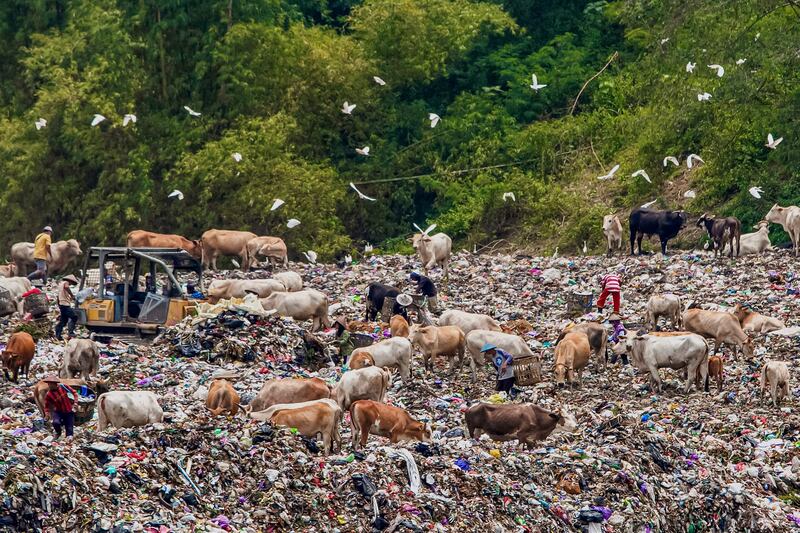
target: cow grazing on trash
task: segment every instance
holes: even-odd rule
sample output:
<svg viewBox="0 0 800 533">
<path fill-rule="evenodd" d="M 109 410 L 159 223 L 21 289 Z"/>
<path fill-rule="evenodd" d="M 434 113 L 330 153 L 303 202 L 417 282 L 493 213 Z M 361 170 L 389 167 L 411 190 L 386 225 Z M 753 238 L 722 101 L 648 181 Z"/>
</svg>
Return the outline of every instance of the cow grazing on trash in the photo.
<svg viewBox="0 0 800 533">
<path fill-rule="evenodd" d="M 281 238 L 269 236 L 256 237 L 247 241 L 244 249 L 245 253 L 243 258 L 242 269 L 246 272 L 250 270 L 252 264 L 257 262 L 259 256 L 263 256 L 270 261 L 270 265 L 274 269 L 278 263 L 282 264 L 284 268 L 288 268 L 288 253 L 286 244 Z"/>
<path fill-rule="evenodd" d="M 125 428 L 142 426 L 163 421 L 163 411 L 158 402 L 158 398 L 155 393 L 147 391 L 111 391 L 100 395 L 97 402 L 98 416 L 97 431 L 104 431 L 109 425 L 119 428 Z"/>
<path fill-rule="evenodd" d="M 769 223 L 765 221 L 761 221 L 752 227 L 758 231 L 741 235 L 740 243 L 740 247 L 736 256 L 755 254 L 759 254 L 772 248 L 769 236 Z M 721 252 L 724 254 L 730 252 L 731 248 L 727 243 Z"/>
<path fill-rule="evenodd" d="M 439 265 L 443 270 L 443 277 L 447 278 L 448 274 L 448 267 L 452 251 L 452 241 L 450 237 L 442 232 L 431 236 L 425 233 L 413 234 L 412 241 L 412 245 L 419 255 L 425 275 L 428 275 L 428 271 Z"/>
<path fill-rule="evenodd" d="M 220 255 L 227 256 L 239 256 L 243 269 L 246 264 L 249 269 L 256 258 L 248 257 L 246 246 L 249 241 L 258 237 L 254 233 L 245 231 L 226 230 L 210 229 L 201 235 L 202 251 L 202 262 L 205 269 L 210 268 L 217 271 L 217 265 L 216 260 Z"/>
<path fill-rule="evenodd" d="M 676 236 L 686 224 L 688 219 L 687 214 L 683 211 L 667 211 L 637 208 L 629 216 L 629 224 L 631 255 L 634 255 L 634 244 L 638 245 L 638 252 L 641 256 L 641 242 L 644 235 L 658 235 L 661 243 L 661 254 L 666 255 L 667 242 Z"/>
<path fill-rule="evenodd" d="M 331 394 L 343 410 L 347 410 L 355 400 L 367 399 L 381 402 L 385 401 L 386 394 L 391 384 L 391 375 L 389 370 L 375 366 L 355 370 L 351 370 L 344 373 Z"/>
<path fill-rule="evenodd" d="M 73 338 L 68 343 L 65 350 L 61 367 L 59 371 L 59 377 L 71 379 L 79 376 L 87 380 L 91 376 L 96 378 L 99 367 L 99 360 L 100 350 L 96 343 L 90 339 L 83 339 Z"/>
<path fill-rule="evenodd" d="M 206 402 L 206 407 L 211 413 L 215 417 L 227 411 L 230 416 L 235 416 L 239 409 L 240 397 L 229 380 L 225 379 L 215 379 L 210 386 Z"/>
<path fill-rule="evenodd" d="M 569 331 L 557 345 L 555 349 L 555 353 L 554 376 L 556 385 L 564 385 L 566 379 L 570 386 L 576 383 L 582 385 L 582 371 L 588 364 L 591 352 L 588 336 L 583 331 Z"/>
<path fill-rule="evenodd" d="M 350 360 L 362 353 L 367 353 L 372 357 L 374 366 L 381 367 L 397 368 L 404 383 L 407 383 L 411 376 L 412 346 L 410 340 L 404 337 L 393 337 L 369 346 L 355 349 L 350 356 Z M 348 367 L 353 368 L 349 361 Z"/>
<path fill-rule="evenodd" d="M 32 289 L 31 281 L 24 277 L 16 277 L 4 278 L 0 277 L 0 288 L 6 290 L 13 301 L 17 303 L 17 313 L 24 314 L 24 302 L 22 295 L 26 293 Z"/>
<path fill-rule="evenodd" d="M 51 244 L 51 249 L 52 260 L 48 261 L 48 275 L 50 276 L 64 272 L 74 259 L 82 253 L 79 242 L 73 238 L 65 241 L 58 241 Z M 29 266 L 31 269 L 35 269 L 34 250 L 34 244 L 29 242 L 20 242 L 11 246 L 11 256 L 12 260 L 16 265 L 18 274 L 23 276 L 27 275 Z"/>
<path fill-rule="evenodd" d="M 200 240 L 190 240 L 180 235 L 172 234 L 164 234 L 141 230 L 135 230 L 128 233 L 126 240 L 126 246 L 130 248 L 176 248 L 184 250 L 198 260 L 202 259 L 202 244 Z"/>
<path fill-rule="evenodd" d="M 760 383 L 760 399 L 763 404 L 765 388 L 769 385 L 773 406 L 777 407 L 782 400 L 784 396 L 791 398 L 789 383 L 790 375 L 788 367 L 786 363 L 782 361 L 770 361 L 765 363 L 762 369 Z"/>
<path fill-rule="evenodd" d="M 273 274 L 272 278 L 282 283 L 284 286 L 287 292 L 297 292 L 303 289 L 303 280 L 299 273 L 291 271 L 286 271 Z"/>
<path fill-rule="evenodd" d="M 396 315 L 392 316 L 389 322 L 390 326 L 390 330 L 392 337 L 409 337 L 409 325 L 405 318 L 401 315 Z"/>
<path fill-rule="evenodd" d="M 722 391 L 724 366 L 722 358 L 719 356 L 710 356 L 708 364 L 708 374 L 706 378 L 704 388 L 707 393 L 709 390 L 709 381 L 712 379 L 716 381 L 717 385 L 717 391 L 718 393 Z"/>
<path fill-rule="evenodd" d="M 433 371 L 436 356 L 442 355 L 451 357 L 450 370 L 451 374 L 456 371 L 456 356 L 458 365 L 458 373 L 462 370 L 465 351 L 465 335 L 457 326 L 432 326 L 422 327 L 418 325 L 413 325 L 410 330 L 409 339 L 413 345 L 418 346 L 422 352 L 426 371 Z"/>
<path fill-rule="evenodd" d="M 108 381 L 101 381 L 93 382 L 82 379 L 73 379 L 59 378 L 59 382 L 68 386 L 77 391 L 84 386 L 92 390 L 97 397 L 106 392 L 110 392 Z M 47 419 L 50 415 L 45 410 L 44 404 L 45 398 L 49 390 L 48 383 L 43 380 L 39 380 L 32 388 L 33 397 L 41 415 Z"/>
<path fill-rule="evenodd" d="M 657 331 L 659 318 L 663 317 L 669 320 L 674 328 L 681 329 L 681 316 L 682 304 L 680 299 L 677 295 L 671 294 L 663 294 L 661 295 L 654 295 L 650 297 L 646 305 L 646 319 L 648 324 Z"/>
<path fill-rule="evenodd" d="M 247 413 L 264 410 L 276 404 L 283 404 L 297 402 L 303 402 L 331 398 L 331 389 L 324 380 L 316 378 L 288 378 L 267 380 L 262 387 L 256 397 L 245 408 Z"/>
<path fill-rule="evenodd" d="M 781 320 L 755 312 L 745 307 L 740 304 L 736 304 L 732 313 L 736 317 L 745 333 L 767 333 L 785 328 L 785 324 Z"/>
<path fill-rule="evenodd" d="M 767 222 L 780 224 L 790 237 L 794 250 L 796 258 L 800 249 L 800 207 L 794 206 L 781 207 L 776 203 L 770 210 L 764 218 Z"/>
<path fill-rule="evenodd" d="M 741 252 L 741 222 L 735 217 L 716 218 L 712 215 L 704 213 L 697 221 L 697 227 L 705 227 L 708 237 L 713 241 L 715 257 L 721 255 L 722 251 L 726 244 L 730 249 L 728 257 L 739 256 Z M 734 248 L 734 241 L 736 244 Z"/>
<path fill-rule="evenodd" d="M 606 329 L 602 324 L 591 321 L 588 321 L 577 324 L 569 324 L 562 330 L 557 339 L 555 344 L 558 345 L 568 332 L 581 332 L 586 335 L 592 351 L 599 364 L 605 369 L 607 361 L 607 351 L 608 333 Z"/>
<path fill-rule="evenodd" d="M 656 335 L 647 334 L 631 336 L 627 339 L 627 350 L 632 362 L 641 372 L 650 372 L 650 385 L 660 393 L 662 389 L 662 383 L 659 373 L 660 368 L 687 369 L 687 380 L 684 393 L 689 393 L 692 384 L 699 377 L 701 383 L 705 382 L 708 372 L 708 344 L 702 336 L 692 333 Z"/>
<path fill-rule="evenodd" d="M 379 312 L 382 310 L 385 298 L 388 297 L 396 298 L 401 292 L 399 288 L 377 282 L 373 282 L 367 286 L 366 295 L 366 312 L 365 321 L 375 321 Z"/>
<path fill-rule="evenodd" d="M 375 366 L 375 362 L 373 357 L 368 352 L 363 351 L 356 353 L 352 353 L 350 357 L 347 362 L 347 367 L 351 370 L 355 370 L 371 366 Z"/>
<path fill-rule="evenodd" d="M 341 438 L 339 432 L 339 426 L 342 419 L 343 411 L 336 402 L 330 399 L 321 399 L 298 403 L 276 404 L 262 411 L 250 413 L 251 418 L 262 421 L 269 421 L 278 426 L 282 426 L 296 429 L 299 434 L 311 438 L 320 438 L 323 442 L 323 452 L 327 455 L 334 451 L 334 447 L 341 450 Z"/>
<path fill-rule="evenodd" d="M 602 229 L 607 242 L 607 256 L 611 257 L 615 252 L 619 253 L 622 249 L 622 240 L 623 228 L 618 216 L 609 214 L 604 216 L 603 219 Z"/>
<path fill-rule="evenodd" d="M 328 315 L 328 297 L 323 293 L 313 289 L 305 289 L 297 292 L 274 292 L 267 297 L 259 300 L 265 310 L 276 310 L 279 315 L 291 317 L 295 320 L 312 320 L 312 331 L 318 331 L 332 326 Z"/>
<path fill-rule="evenodd" d="M 570 433 L 575 431 L 577 424 L 575 417 L 564 409 L 554 412 L 546 410 L 534 404 L 500 404 L 476 403 L 468 408 L 464 414 L 469 436 L 474 439 L 479 439 L 482 434 L 486 434 L 494 441 L 507 441 L 516 440 L 521 444 L 525 444 L 528 449 L 533 449 L 536 442 L 544 440 L 555 431 Z"/>
<path fill-rule="evenodd" d="M 3 371 L 6 379 L 16 383 L 20 374 L 24 374 L 28 378 L 31 363 L 35 353 L 36 344 L 31 335 L 26 332 L 18 332 L 11 335 L 5 349 L 0 356 L 2 360 Z"/>
<path fill-rule="evenodd" d="M 269 296 L 274 292 L 286 292 L 286 287 L 281 281 L 274 279 L 254 279 L 250 280 L 230 279 L 218 279 L 212 281 L 209 285 L 207 291 L 209 302 L 216 305 L 221 299 L 244 298 L 247 293 L 252 293 L 256 295 L 260 298 L 265 298 Z"/>
<path fill-rule="evenodd" d="M 439 326 L 458 326 L 466 335 L 474 330 L 484 330 L 502 332 L 502 329 L 498 322 L 488 315 L 467 312 L 453 309 L 443 312 L 440 317 L 438 323 Z"/>
<path fill-rule="evenodd" d="M 7 278 L 16 277 L 18 270 L 16 264 L 12 263 L 8 263 L 8 264 L 0 266 L 0 277 Z"/>
<path fill-rule="evenodd" d="M 536 380 L 541 381 L 541 368 L 538 356 L 534 355 L 530 348 L 523 339 L 516 335 L 493 331 L 481 330 L 472 330 L 465 337 L 466 347 L 470 354 L 470 362 L 473 382 L 477 380 L 477 365 L 483 366 L 484 362 L 484 357 L 481 351 L 482 347 L 487 344 L 491 344 L 514 356 L 533 356 L 538 364 Z"/>
<path fill-rule="evenodd" d="M 414 420 L 404 409 L 369 400 L 359 400 L 352 403 L 349 410 L 353 449 L 357 449 L 366 445 L 369 434 L 388 438 L 392 444 L 403 441 L 417 440 L 423 442 L 431 442 L 431 430 L 428 424 Z"/>
<path fill-rule="evenodd" d="M 699 334 L 704 337 L 715 341 L 714 354 L 721 350 L 723 344 L 740 347 L 746 358 L 752 358 L 754 351 L 752 341 L 742 329 L 738 320 L 733 314 L 692 308 L 683 313 L 682 320 L 683 325 L 688 331 Z"/>
</svg>

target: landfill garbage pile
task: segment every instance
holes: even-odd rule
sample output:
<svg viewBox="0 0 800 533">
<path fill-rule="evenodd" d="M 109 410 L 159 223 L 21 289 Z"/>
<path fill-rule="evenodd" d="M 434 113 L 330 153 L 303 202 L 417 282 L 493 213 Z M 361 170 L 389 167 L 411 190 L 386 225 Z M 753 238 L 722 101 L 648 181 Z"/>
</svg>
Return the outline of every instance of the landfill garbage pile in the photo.
<svg viewBox="0 0 800 533">
<path fill-rule="evenodd" d="M 415 355 L 410 384 L 394 379 L 387 401 L 407 410 L 413 418 L 431 423 L 432 443 L 403 442 L 396 444 L 371 435 L 365 449 L 352 451 L 347 414 L 341 428 L 342 448 L 325 457 L 319 442 L 244 416 L 212 417 L 202 401 L 213 376 L 222 370 L 236 374 L 233 384 L 246 406 L 268 378 L 317 375 L 333 386 L 344 371 L 332 331 L 314 334 L 324 346 L 323 354 L 309 350 L 302 333 L 311 324 L 253 310 L 234 302 L 208 317 L 188 318 L 147 345 L 116 338 L 102 347 L 100 376 L 115 390 L 152 390 L 165 412 L 165 422 L 137 428 L 96 431 L 96 419 L 77 427 L 73 441 L 57 441 L 30 398 L 30 385 L 59 367 L 65 343 L 41 339 L 29 381 L 1 382 L 0 531 L 134 531 L 444 531 L 790 531 L 800 529 L 800 419 L 797 414 L 799 321 L 797 310 L 800 283 L 793 258 L 781 251 L 730 261 L 699 252 L 665 258 L 551 258 L 462 254 L 454 256 L 446 284 L 437 270 L 433 275 L 440 288 L 440 307 L 489 314 L 525 339 L 542 358 L 544 382 L 523 389 L 515 399 L 494 391 L 495 370 L 486 367 L 473 384 L 467 369 L 452 376 L 440 357 L 433 374 L 425 374 L 419 353 Z M 666 384 L 660 395 L 649 389 L 646 376 L 619 361 L 603 366 L 592 360 L 579 389 L 557 388 L 552 381 L 553 345 L 566 320 L 598 317 L 593 307 L 567 313 L 572 293 L 598 295 L 599 277 L 611 270 L 623 272 L 623 322 L 631 331 L 645 326 L 644 307 L 650 295 L 671 292 L 702 307 L 726 310 L 738 302 L 786 322 L 786 331 L 754 337 L 755 355 L 749 360 L 724 346 L 725 378 L 722 391 L 683 393 L 684 374 L 661 369 Z M 420 262 L 405 256 L 375 256 L 344 269 L 329 265 L 291 264 L 309 286 L 329 295 L 331 316 L 346 316 L 354 329 L 379 339 L 388 336 L 386 323 L 364 323 L 364 289 L 371 280 L 393 284 L 413 293 L 406 277 Z M 574 434 L 554 433 L 532 451 L 514 442 L 473 441 L 466 434 L 463 411 L 477 399 L 496 403 L 529 401 L 553 410 L 565 407 L 577 417 L 579 427 Z M 777 408 L 759 401 L 759 378 L 765 360 L 787 360 L 791 373 L 790 396 Z M 20 325 L 15 317 L 3 328 L 6 336 Z M 215 276 L 244 277 L 232 272 Z"/>
</svg>

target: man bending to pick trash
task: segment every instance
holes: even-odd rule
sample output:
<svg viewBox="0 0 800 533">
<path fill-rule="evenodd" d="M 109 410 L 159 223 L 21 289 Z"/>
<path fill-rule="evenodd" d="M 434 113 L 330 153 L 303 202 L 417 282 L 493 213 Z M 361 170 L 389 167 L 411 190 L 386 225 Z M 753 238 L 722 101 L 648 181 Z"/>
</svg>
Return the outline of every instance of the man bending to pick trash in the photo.
<svg viewBox="0 0 800 533">
<path fill-rule="evenodd" d="M 48 384 L 49 390 L 45 397 L 44 405 L 46 414 L 51 418 L 56 435 L 56 439 L 60 438 L 63 427 L 68 438 L 73 436 L 74 419 L 75 415 L 73 411 L 74 404 L 77 397 L 75 391 L 67 385 L 60 383 L 57 376 L 52 375 L 45 378 L 44 382 Z"/>
<path fill-rule="evenodd" d="M 620 267 L 617 272 L 610 272 L 603 277 L 601 283 L 601 289 L 602 291 L 597 303 L 598 307 L 598 312 L 602 313 L 607 299 L 610 295 L 613 301 L 613 309 L 615 314 L 620 314 L 620 304 L 621 278 L 618 272 L 622 270 Z"/>
<path fill-rule="evenodd" d="M 492 344 L 487 343 L 482 347 L 481 352 L 490 357 L 497 371 L 497 381 L 496 390 L 506 392 L 512 399 L 515 395 L 513 388 L 515 380 L 512 363 L 513 359 L 512 355 L 498 348 Z"/>
</svg>

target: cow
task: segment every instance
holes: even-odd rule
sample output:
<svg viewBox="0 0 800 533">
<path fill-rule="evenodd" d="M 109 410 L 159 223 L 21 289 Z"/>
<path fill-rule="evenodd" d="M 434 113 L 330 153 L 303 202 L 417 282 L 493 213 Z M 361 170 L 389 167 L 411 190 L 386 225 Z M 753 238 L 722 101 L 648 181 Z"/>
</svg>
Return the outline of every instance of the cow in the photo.
<svg viewBox="0 0 800 533">
<path fill-rule="evenodd" d="M 697 220 L 696 227 L 705 227 L 708 237 L 713 241 L 715 257 L 721 255 L 723 249 L 727 243 L 730 249 L 729 253 L 729 257 L 733 257 L 735 252 L 736 256 L 739 256 L 741 251 L 741 222 L 735 217 L 716 218 L 712 215 L 704 214 Z M 734 242 L 736 242 L 736 246 L 734 249 Z"/>
<path fill-rule="evenodd" d="M 277 273 L 272 276 L 273 279 L 281 282 L 284 286 L 287 292 L 296 292 L 303 289 L 303 279 L 298 273 L 291 271 L 287 271 L 283 272 Z"/>
<path fill-rule="evenodd" d="M 443 270 L 443 275 L 446 279 L 448 275 L 448 266 L 452 251 L 452 241 L 450 237 L 443 233 L 438 233 L 432 236 L 423 233 L 413 235 L 412 240 L 412 245 L 419 255 L 425 275 L 427 275 L 429 270 L 439 265 Z"/>
<path fill-rule="evenodd" d="M 202 259 L 202 244 L 200 240 L 190 240 L 180 235 L 172 234 L 164 234 L 141 230 L 135 230 L 128 233 L 126 240 L 127 247 L 132 248 L 176 248 L 184 250 L 198 260 Z"/>
<path fill-rule="evenodd" d="M 627 341 L 627 351 L 633 362 L 641 372 L 650 372 L 650 385 L 660 393 L 662 389 L 662 382 L 659 375 L 659 368 L 687 369 L 687 380 L 684 392 L 688 394 L 692 384 L 699 376 L 700 382 L 705 382 L 708 372 L 708 344 L 702 336 L 692 333 L 677 335 L 653 335 L 649 334 L 630 336 Z"/>
<path fill-rule="evenodd" d="M 405 318 L 401 315 L 397 314 L 392 316 L 389 322 L 390 330 L 392 337 L 409 337 L 409 325 Z"/>
<path fill-rule="evenodd" d="M 466 346 L 471 356 L 470 361 L 473 382 L 477 381 L 477 366 L 484 364 L 484 359 L 481 350 L 486 343 L 491 344 L 514 356 L 535 356 L 539 367 L 536 371 L 536 379 L 541 381 L 541 369 L 538 357 L 534 355 L 529 346 L 525 343 L 523 339 L 516 335 L 493 331 L 483 330 L 473 330 L 466 334 L 465 339 Z"/>
<path fill-rule="evenodd" d="M 705 391 L 709 392 L 709 380 L 714 379 L 717 384 L 717 391 L 718 393 L 722 391 L 723 379 L 723 369 L 724 367 L 722 358 L 718 356 L 710 356 L 708 363 L 708 374 L 705 383 Z"/>
<path fill-rule="evenodd" d="M 554 377 L 557 385 L 563 385 L 566 379 L 571 387 L 576 381 L 577 375 L 577 382 L 582 386 L 582 370 L 587 366 L 590 357 L 591 349 L 588 337 L 584 332 L 578 331 L 569 331 L 557 345 L 555 351 Z"/>
<path fill-rule="evenodd" d="M 246 245 L 252 239 L 258 237 L 254 233 L 245 231 L 226 230 L 210 229 L 202 234 L 201 239 L 203 255 L 202 260 L 204 269 L 212 268 L 217 271 L 217 266 L 216 261 L 218 256 L 239 256 L 241 260 L 243 269 L 246 264 L 248 269 L 255 258 L 248 257 Z"/>
<path fill-rule="evenodd" d="M 362 351 L 351 355 L 347 363 L 347 367 L 353 370 L 363 368 L 370 366 L 375 366 L 375 362 L 373 357 L 368 352 Z"/>
<path fill-rule="evenodd" d="M 556 347 L 568 332 L 583 332 L 587 337 L 591 349 L 604 369 L 607 361 L 607 351 L 608 333 L 605 327 L 596 322 L 587 321 L 574 325 L 569 325 L 563 329 L 556 341 Z"/>
<path fill-rule="evenodd" d="M 259 300 L 265 310 L 276 310 L 279 315 L 291 317 L 296 320 L 312 319 L 312 331 L 330 328 L 331 324 L 328 314 L 328 300 L 326 295 L 319 291 L 312 289 L 307 289 L 296 292 L 274 292 L 267 297 Z"/>
<path fill-rule="evenodd" d="M 401 292 L 399 288 L 389 285 L 376 282 L 372 282 L 367 286 L 366 295 L 366 313 L 365 320 L 368 322 L 376 320 L 378 312 L 382 310 L 385 298 L 390 297 L 396 298 Z"/>
<path fill-rule="evenodd" d="M 672 294 L 665 294 L 661 295 L 654 295 L 650 297 L 646 305 L 646 320 L 657 332 L 659 318 L 664 317 L 669 320 L 674 328 L 681 329 L 681 312 L 682 306 L 680 298 L 676 295 Z"/>
<path fill-rule="evenodd" d="M 443 326 L 458 326 L 466 335 L 475 330 L 482 330 L 502 332 L 502 329 L 498 322 L 488 315 L 482 314 L 471 313 L 459 310 L 449 310 L 442 313 L 437 324 Z"/>
<path fill-rule="evenodd" d="M 23 314 L 24 306 L 22 295 L 26 293 L 32 289 L 31 281 L 24 277 L 16 277 L 4 278 L 0 277 L 0 288 L 4 289 L 9 292 L 10 298 L 17 303 L 17 311 L 21 314 Z"/>
<path fill-rule="evenodd" d="M 404 441 L 410 441 L 415 440 L 427 443 L 431 442 L 431 430 L 428 424 L 414 420 L 404 409 L 369 400 L 359 400 L 352 403 L 349 410 L 352 441 L 352 445 L 355 450 L 366 445 L 369 434 L 380 436 L 389 439 L 392 444 Z"/>
<path fill-rule="evenodd" d="M 303 402 L 321 399 L 331 398 L 331 389 L 321 378 L 286 378 L 282 379 L 273 379 L 265 382 L 258 394 L 245 409 L 248 413 L 263 410 L 273 405 L 297 402 Z"/>
<path fill-rule="evenodd" d="M 508 441 L 517 440 L 520 444 L 524 443 L 528 449 L 532 449 L 537 441 L 542 441 L 556 431 L 571 433 L 578 427 L 574 416 L 563 409 L 554 412 L 546 410 L 534 404 L 500 404 L 476 403 L 468 408 L 464 414 L 469 436 L 474 439 L 479 439 L 482 434 L 486 434 L 494 441 Z"/>
<path fill-rule="evenodd" d="M 699 334 L 708 339 L 714 339 L 715 343 L 714 356 L 721 349 L 722 343 L 740 347 L 745 357 L 751 358 L 754 352 L 752 341 L 742 329 L 736 317 L 729 313 L 704 310 L 693 308 L 684 312 L 682 316 L 682 324 L 688 331 Z"/>
<path fill-rule="evenodd" d="M 794 206 L 782 207 L 775 204 L 770 210 L 764 218 L 767 222 L 780 224 L 790 237 L 796 257 L 800 248 L 800 207 Z"/>
<path fill-rule="evenodd" d="M 300 403 L 278 404 L 272 406 L 263 411 L 249 413 L 252 418 L 263 421 L 270 421 L 275 425 L 295 428 L 299 434 L 307 437 L 314 438 L 321 436 L 323 443 L 323 451 L 326 455 L 332 453 L 335 443 L 341 450 L 341 439 L 338 428 L 341 421 L 343 412 L 337 403 L 329 399 L 321 399 Z"/>
<path fill-rule="evenodd" d="M 79 377 L 87 380 L 89 376 L 96 377 L 99 367 L 99 349 L 96 343 L 90 339 L 83 339 L 73 338 L 68 343 L 65 350 L 61 367 L 59 371 L 59 377 L 63 378 L 71 379 Z"/>
<path fill-rule="evenodd" d="M 769 237 L 769 223 L 765 221 L 761 221 L 752 227 L 758 231 L 741 235 L 741 245 L 738 251 L 737 256 L 753 254 L 760 254 L 766 250 L 771 249 L 771 243 Z M 722 251 L 723 254 L 728 253 L 732 248 L 726 244 Z"/>
<path fill-rule="evenodd" d="M 155 393 L 148 391 L 111 391 L 100 395 L 97 402 L 98 414 L 97 431 L 103 431 L 110 425 L 119 428 L 125 428 L 141 426 L 153 423 L 159 423 L 163 421 L 163 411 L 159 404 Z"/>
<path fill-rule="evenodd" d="M 12 263 L 8 263 L 8 264 L 0 266 L 0 277 L 9 278 L 17 276 L 18 269 L 16 264 Z"/>
<path fill-rule="evenodd" d="M 769 383 L 773 407 L 777 407 L 785 395 L 790 397 L 790 391 L 789 384 L 790 376 L 788 367 L 786 363 L 782 361 L 770 361 L 765 363 L 762 369 L 760 384 L 760 390 L 761 394 L 760 399 L 762 404 L 766 387 Z"/>
<path fill-rule="evenodd" d="M 256 294 L 260 298 L 265 298 L 269 296 L 274 292 L 286 292 L 286 287 L 281 281 L 274 279 L 254 279 L 250 280 L 234 279 L 216 279 L 211 282 L 207 289 L 208 299 L 210 303 L 215 304 L 221 299 L 242 298 L 248 293 Z"/>
<path fill-rule="evenodd" d="M 282 263 L 284 268 L 288 268 L 288 251 L 285 243 L 281 238 L 268 236 L 254 237 L 245 243 L 245 255 L 243 258 L 242 268 L 245 272 L 249 271 L 252 263 L 256 263 L 259 256 L 263 256 L 269 260 L 273 270 L 279 262 Z"/>
<path fill-rule="evenodd" d="M 230 382 L 226 379 L 215 379 L 210 386 L 208 394 L 206 398 L 206 408 L 210 410 L 213 416 L 217 416 L 226 411 L 233 417 L 238 413 L 240 398 Z"/>
<path fill-rule="evenodd" d="M 739 304 L 736 304 L 733 311 L 733 314 L 742 326 L 742 330 L 746 333 L 754 332 L 755 333 L 767 333 L 785 328 L 785 324 L 781 320 L 755 312 Z"/>
<path fill-rule="evenodd" d="M 5 349 L 0 356 L 2 357 L 3 371 L 6 379 L 17 383 L 19 374 L 24 373 L 27 378 L 29 374 L 30 365 L 35 354 L 36 344 L 31 335 L 26 332 L 18 332 L 11 335 Z M 9 370 L 11 373 L 11 378 L 9 375 Z"/>
<path fill-rule="evenodd" d="M 52 258 L 48 263 L 48 275 L 58 274 L 64 272 L 73 260 L 82 253 L 79 242 L 73 238 L 65 241 L 58 241 L 51 244 L 51 252 Z M 23 276 L 27 275 L 27 267 L 35 268 L 35 262 L 33 257 L 34 251 L 34 244 L 29 242 L 21 242 L 14 244 L 11 248 L 11 256 L 12 260 L 16 265 L 18 273 Z"/>
<path fill-rule="evenodd" d="M 604 216 L 603 219 L 602 229 L 607 241 L 607 256 L 609 257 L 613 255 L 615 248 L 618 252 L 622 250 L 622 236 L 623 228 L 618 216 L 609 214 Z"/>
<path fill-rule="evenodd" d="M 97 396 L 109 391 L 108 382 L 104 381 L 98 381 L 94 383 L 81 379 L 59 379 L 60 383 L 67 385 L 75 390 L 85 386 L 92 390 Z M 43 417 L 48 418 L 50 414 L 45 411 L 44 404 L 45 398 L 49 390 L 49 384 L 43 380 L 39 380 L 32 388 L 34 401 Z"/>
<path fill-rule="evenodd" d="M 631 255 L 634 255 L 634 245 L 638 243 L 638 254 L 642 254 L 641 242 L 644 235 L 658 235 L 661 243 L 661 254 L 666 255 L 667 240 L 674 238 L 686 224 L 688 219 L 685 211 L 666 211 L 638 208 L 629 213 L 629 223 Z"/>
<path fill-rule="evenodd" d="M 456 371 L 456 355 L 458 360 L 458 373 L 462 370 L 465 351 L 465 335 L 457 326 L 431 326 L 423 327 L 415 325 L 410 328 L 409 339 L 411 343 L 419 347 L 423 355 L 425 371 L 433 371 L 436 356 L 442 355 L 451 357 L 450 370 L 451 375 Z"/>
<path fill-rule="evenodd" d="M 351 404 L 356 400 L 367 399 L 384 402 L 388 388 L 391 384 L 391 375 L 389 370 L 374 366 L 345 372 L 330 395 L 335 399 L 342 410 L 348 410 Z"/>
<path fill-rule="evenodd" d="M 394 337 L 366 347 L 356 348 L 351 354 L 350 359 L 361 353 L 368 353 L 373 359 L 373 365 L 379 367 L 384 367 L 397 368 L 405 384 L 410 378 L 410 369 L 412 353 L 412 346 L 410 340 L 404 337 Z M 348 367 L 352 367 L 348 361 Z"/>
</svg>

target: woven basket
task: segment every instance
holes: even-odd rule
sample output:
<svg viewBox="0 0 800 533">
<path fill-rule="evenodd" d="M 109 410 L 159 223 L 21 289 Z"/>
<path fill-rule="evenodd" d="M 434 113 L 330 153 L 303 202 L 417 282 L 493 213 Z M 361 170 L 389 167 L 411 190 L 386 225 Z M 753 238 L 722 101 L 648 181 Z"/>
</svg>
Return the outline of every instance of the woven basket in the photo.
<svg viewBox="0 0 800 533">
<path fill-rule="evenodd" d="M 49 304 L 46 295 L 42 293 L 30 295 L 24 298 L 23 309 L 25 313 L 30 313 L 32 316 L 37 317 L 49 313 Z"/>
<path fill-rule="evenodd" d="M 97 399 L 96 398 L 88 401 L 84 398 L 75 405 L 75 425 L 81 425 L 91 420 L 93 416 Z M 91 389 L 87 389 L 89 394 L 94 395 L 94 393 Z"/>
<path fill-rule="evenodd" d="M 531 386 L 541 382 L 540 367 L 540 362 L 536 356 L 518 356 L 513 359 L 512 364 L 515 380 L 515 384 L 521 386 Z"/>
<path fill-rule="evenodd" d="M 361 333 L 351 333 L 351 339 L 353 343 L 354 348 L 360 348 L 369 346 L 374 343 L 374 339 L 370 335 Z"/>
</svg>

